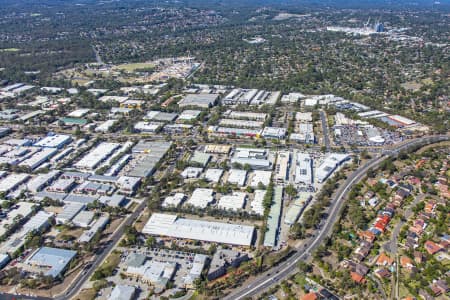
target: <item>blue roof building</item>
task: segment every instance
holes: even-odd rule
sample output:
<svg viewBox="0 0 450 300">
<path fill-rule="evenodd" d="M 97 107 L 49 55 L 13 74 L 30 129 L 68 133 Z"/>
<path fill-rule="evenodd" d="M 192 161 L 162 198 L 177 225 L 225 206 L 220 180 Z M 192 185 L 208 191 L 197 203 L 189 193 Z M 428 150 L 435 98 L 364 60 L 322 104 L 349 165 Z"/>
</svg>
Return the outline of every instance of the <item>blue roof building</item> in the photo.
<svg viewBox="0 0 450 300">
<path fill-rule="evenodd" d="M 37 267 L 45 268 L 44 275 L 47 276 L 57 277 L 61 275 L 66 269 L 71 260 L 76 256 L 77 252 L 72 250 L 58 249 L 59 248 L 42 247 L 29 257 L 26 262 L 28 264 Z"/>
</svg>

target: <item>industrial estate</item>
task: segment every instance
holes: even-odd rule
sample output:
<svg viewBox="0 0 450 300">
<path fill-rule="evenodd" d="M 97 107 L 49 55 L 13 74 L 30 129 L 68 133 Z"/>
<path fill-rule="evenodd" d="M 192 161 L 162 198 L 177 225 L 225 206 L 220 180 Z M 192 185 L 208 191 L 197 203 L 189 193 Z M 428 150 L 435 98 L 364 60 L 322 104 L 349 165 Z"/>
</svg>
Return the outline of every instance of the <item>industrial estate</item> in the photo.
<svg viewBox="0 0 450 300">
<path fill-rule="evenodd" d="M 439 88 L 426 90 L 431 104 L 426 108 L 414 101 L 413 114 L 398 108 L 388 91 L 383 106 L 358 93 L 376 89 L 375 85 L 344 92 L 327 83 L 316 89 L 231 82 L 208 78 L 211 71 L 210 61 L 187 50 L 183 55 L 162 54 L 118 63 L 104 53 L 100 42 L 91 47 L 97 60 L 59 66 L 42 79 L 39 70 L 27 70 L 25 77 L 0 72 L 0 298 L 11 299 L 272 299 L 446 299 L 449 295 L 449 155 L 448 119 L 436 125 L 421 117 L 419 111 L 436 109 L 435 118 L 449 117 L 448 96 L 436 96 Z M 406 29 L 399 29 L 377 17 L 364 21 L 332 23 L 302 34 L 323 34 L 361 43 L 378 39 L 395 43 L 421 43 Z M 227 22 L 219 12 L 198 9 L 204 24 L 180 8 L 156 4 L 151 16 L 170 23 L 182 14 L 187 26 L 216 26 Z M 237 39 L 247 47 L 272 47 L 270 35 L 254 35 Z M 296 22 L 313 16 L 279 12 L 273 22 Z M 249 22 L 264 22 L 274 11 L 259 6 Z M 446 61 L 430 80 L 446 72 Z M 1 71 L 11 68 L 5 60 L 0 60 Z M 108 27 L 100 30 L 88 34 L 110 34 Z M 116 12 L 116 4 L 105 4 L 112 14 Z M 126 34 L 136 33 L 130 26 Z M 139 44 L 129 45 L 140 50 Z"/>
</svg>

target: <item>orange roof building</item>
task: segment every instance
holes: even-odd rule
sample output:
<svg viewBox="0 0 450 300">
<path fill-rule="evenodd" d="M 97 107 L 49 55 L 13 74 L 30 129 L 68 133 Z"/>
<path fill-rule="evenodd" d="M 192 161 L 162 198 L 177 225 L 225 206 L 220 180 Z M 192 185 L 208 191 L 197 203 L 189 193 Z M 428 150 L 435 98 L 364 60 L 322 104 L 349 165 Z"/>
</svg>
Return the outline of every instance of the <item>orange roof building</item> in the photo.
<svg viewBox="0 0 450 300">
<path fill-rule="evenodd" d="M 310 292 L 312 293 L 309 293 L 305 295 L 300 299 L 302 300 L 315 300 L 319 298 L 317 297 L 316 293 Z"/>
<path fill-rule="evenodd" d="M 393 264 L 394 260 L 392 259 L 383 252 L 378 257 L 376 263 L 376 265 L 381 266 L 391 266 Z"/>
<path fill-rule="evenodd" d="M 351 272 L 351 276 L 352 280 L 358 283 L 365 283 L 365 281 L 366 281 L 364 277 L 359 274 L 355 272 Z"/>
</svg>

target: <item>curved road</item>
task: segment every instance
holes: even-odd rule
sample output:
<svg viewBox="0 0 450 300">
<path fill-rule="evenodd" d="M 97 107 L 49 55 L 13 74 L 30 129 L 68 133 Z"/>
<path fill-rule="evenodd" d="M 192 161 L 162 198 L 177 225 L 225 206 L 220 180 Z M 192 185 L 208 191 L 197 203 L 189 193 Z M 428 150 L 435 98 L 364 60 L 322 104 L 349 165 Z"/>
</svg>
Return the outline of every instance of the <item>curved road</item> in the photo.
<svg viewBox="0 0 450 300">
<path fill-rule="evenodd" d="M 258 295 L 285 278 L 297 271 L 297 263 L 301 260 L 306 260 L 309 256 L 323 241 L 331 232 L 335 223 L 339 216 L 339 213 L 346 197 L 353 185 L 363 179 L 369 169 L 379 166 L 379 164 L 389 157 L 394 157 L 400 152 L 407 149 L 412 146 L 420 145 L 424 145 L 450 139 L 450 136 L 444 135 L 439 136 L 432 136 L 415 139 L 402 144 L 394 145 L 396 148 L 383 151 L 383 155 L 370 161 L 350 175 L 347 179 L 344 185 L 341 186 L 336 193 L 335 198 L 328 211 L 328 218 L 325 224 L 314 237 L 311 241 L 310 239 L 304 248 L 296 248 L 297 252 L 281 264 L 267 271 L 259 276 L 249 285 L 241 287 L 233 291 L 231 294 L 224 298 L 226 300 L 238 300 Z"/>
</svg>

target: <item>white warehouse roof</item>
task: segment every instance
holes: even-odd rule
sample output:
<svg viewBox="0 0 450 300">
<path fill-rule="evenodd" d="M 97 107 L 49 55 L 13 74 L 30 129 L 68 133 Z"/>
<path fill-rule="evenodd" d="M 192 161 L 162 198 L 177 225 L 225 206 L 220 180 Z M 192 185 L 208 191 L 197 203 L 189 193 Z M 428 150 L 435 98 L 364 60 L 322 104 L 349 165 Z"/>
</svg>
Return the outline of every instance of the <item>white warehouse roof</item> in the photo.
<svg viewBox="0 0 450 300">
<path fill-rule="evenodd" d="M 148 234 L 198 240 L 221 243 L 250 246 L 253 240 L 254 228 L 253 226 L 229 224 L 228 223 L 212 222 L 180 218 L 174 215 L 154 213 L 149 220 L 143 229 L 143 233 Z"/>
</svg>

